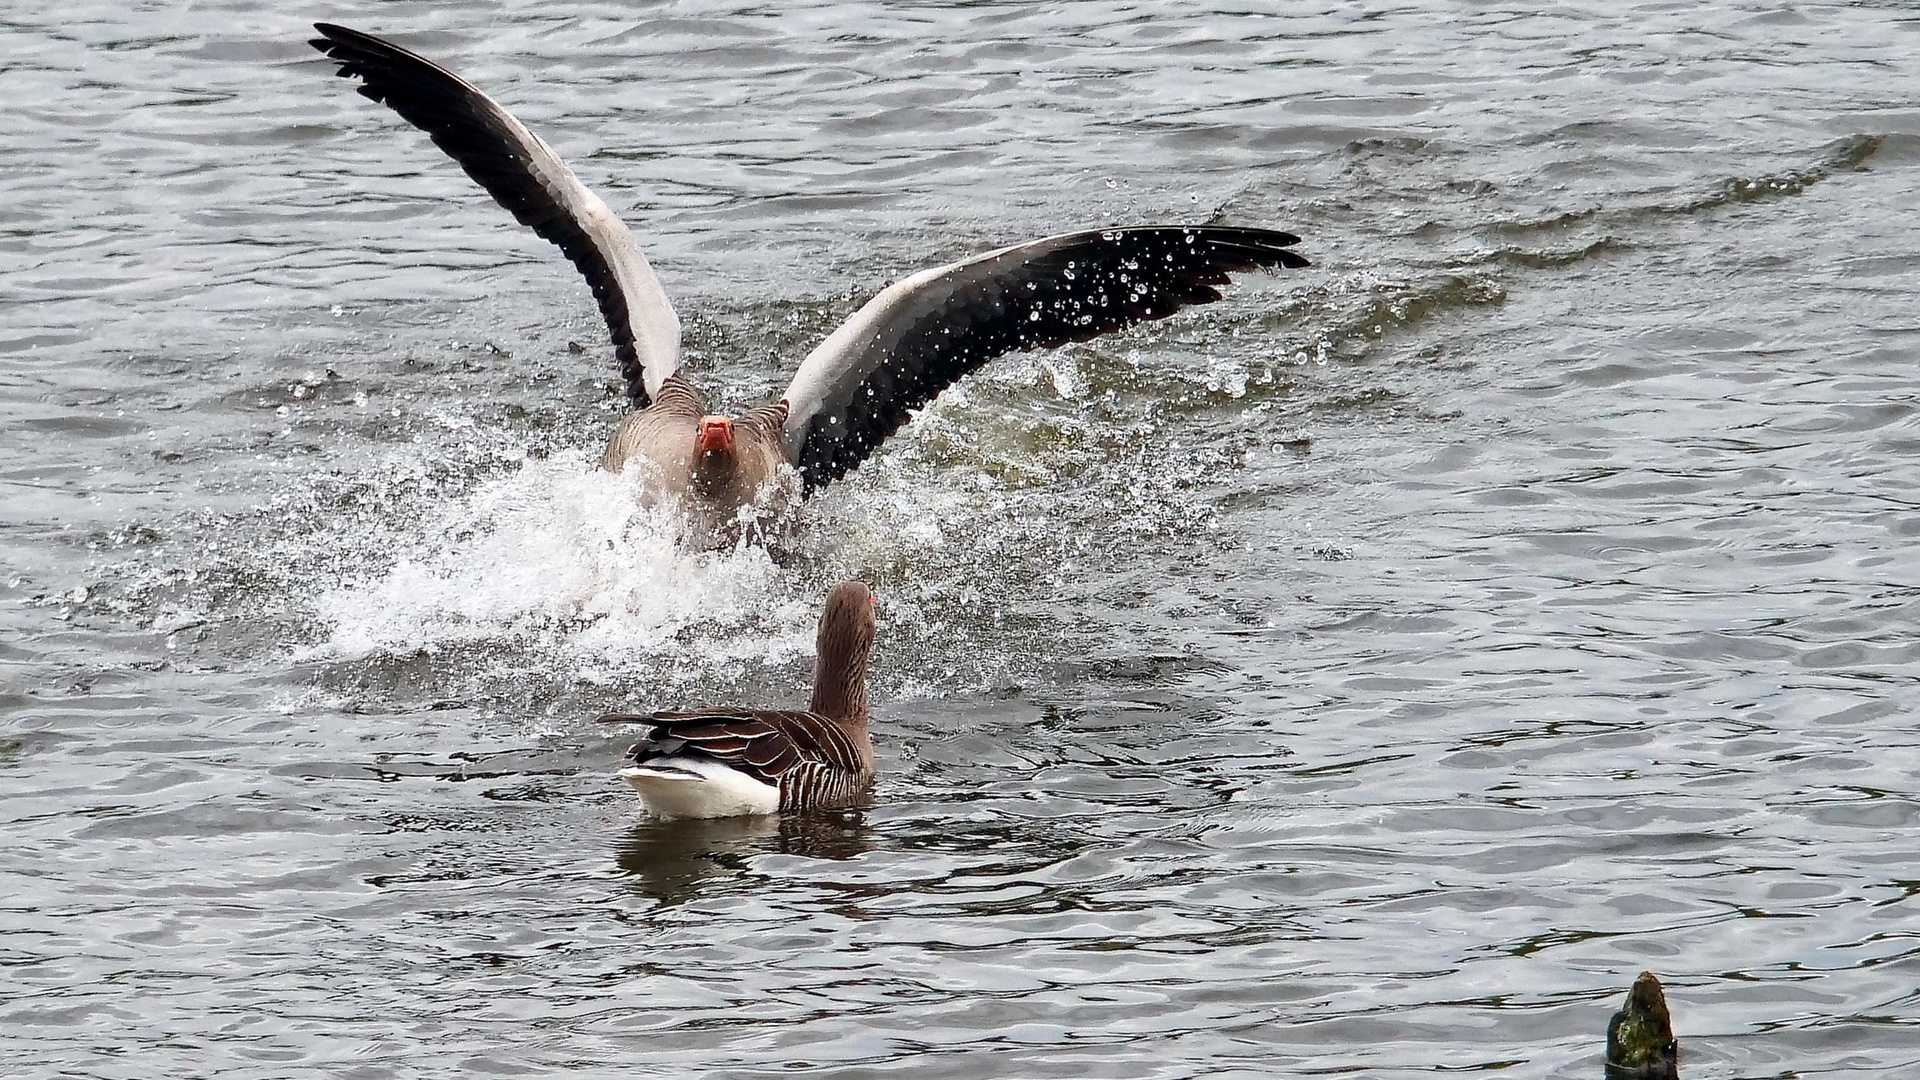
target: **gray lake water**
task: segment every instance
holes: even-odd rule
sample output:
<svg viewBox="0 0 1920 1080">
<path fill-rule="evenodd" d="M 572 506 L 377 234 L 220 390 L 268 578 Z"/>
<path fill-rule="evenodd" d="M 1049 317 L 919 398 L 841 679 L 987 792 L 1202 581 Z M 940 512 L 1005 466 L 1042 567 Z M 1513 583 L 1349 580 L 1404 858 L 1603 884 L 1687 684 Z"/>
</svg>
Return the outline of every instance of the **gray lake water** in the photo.
<svg viewBox="0 0 1920 1080">
<path fill-rule="evenodd" d="M 1920 1076 L 1920 559 L 1920 168 L 1920 20 L 1899 3 L 995 3 L 174 5 L 9 3 L 0 25 L 0 813 L 0 1048 L 7 1076 L 349 1078 L 503 1075 L 934 1078 L 1598 1075 L 1605 1020 L 1642 968 L 1667 981 L 1688 1078 Z M 620 407 L 606 336 L 573 268 L 489 201 L 417 131 L 359 95 L 304 43 L 313 17 L 391 35 L 466 74 L 543 134 L 635 229 L 684 317 L 693 371 L 733 406 L 773 393 L 816 339 L 880 285 L 935 262 L 1072 227 L 1208 219 L 1298 231 L 1314 270 L 1244 277 L 1227 302 L 1062 352 L 1008 356 L 957 388 L 810 509 L 791 553 L 678 554 L 592 465 Z M 885 596 L 875 683 L 882 779 L 871 811 L 822 819 L 652 825 L 613 773 L 624 741 L 590 724 L 605 708 L 802 701 L 818 599 L 851 574 Z"/>
</svg>

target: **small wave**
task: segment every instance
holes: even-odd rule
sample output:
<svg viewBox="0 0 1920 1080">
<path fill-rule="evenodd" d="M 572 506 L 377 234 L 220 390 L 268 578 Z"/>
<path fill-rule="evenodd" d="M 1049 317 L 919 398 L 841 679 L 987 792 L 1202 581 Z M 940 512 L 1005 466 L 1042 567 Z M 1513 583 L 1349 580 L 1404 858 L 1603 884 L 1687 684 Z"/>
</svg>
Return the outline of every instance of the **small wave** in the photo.
<svg viewBox="0 0 1920 1080">
<path fill-rule="evenodd" d="M 1646 224 L 1667 218 L 1710 212 L 1731 205 L 1754 203 L 1798 195 L 1839 173 L 1861 169 L 1887 143 L 1886 137 L 1858 133 L 1831 142 L 1818 150 L 1812 163 L 1754 175 L 1725 177 L 1703 192 L 1696 190 L 1673 200 L 1670 188 L 1665 194 L 1670 201 L 1644 202 L 1615 207 L 1591 206 L 1577 210 L 1553 212 L 1536 218 L 1490 222 L 1484 227 L 1493 234 L 1509 237 L 1543 235 L 1559 238 L 1574 236 L 1575 246 L 1540 250 L 1503 248 L 1493 256 L 1529 268 L 1556 268 L 1634 245 L 1633 236 Z M 1601 230 L 1598 238 L 1579 237 L 1580 230 Z"/>
<path fill-rule="evenodd" d="M 1835 141 L 1824 148 L 1817 163 L 1808 167 L 1749 177 L 1727 177 L 1711 194 L 1674 209 L 1684 212 L 1707 210 L 1731 203 L 1753 202 L 1800 194 L 1836 173 L 1861 168 L 1881 146 L 1882 138 L 1868 135 L 1853 135 Z"/>
</svg>

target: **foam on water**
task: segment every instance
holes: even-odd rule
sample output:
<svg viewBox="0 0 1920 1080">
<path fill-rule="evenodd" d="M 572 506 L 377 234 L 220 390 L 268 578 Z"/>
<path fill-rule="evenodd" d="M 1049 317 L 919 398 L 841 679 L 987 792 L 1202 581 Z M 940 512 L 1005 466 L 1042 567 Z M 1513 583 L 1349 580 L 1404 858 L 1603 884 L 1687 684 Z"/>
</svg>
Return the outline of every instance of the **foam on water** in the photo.
<svg viewBox="0 0 1920 1080">
<path fill-rule="evenodd" d="M 608 474 L 578 451 L 568 451 L 489 480 L 430 510 L 392 566 L 341 581 L 318 596 L 317 615 L 328 628 L 324 651 L 341 658 L 436 649 L 453 645 L 507 643 L 566 651 L 583 660 L 606 662 L 681 651 L 691 630 L 702 627 L 703 649 L 719 659 L 783 654 L 809 648 L 811 614 L 797 594 L 796 581 L 762 547 L 743 545 L 720 551 L 690 551 L 683 544 L 684 523 L 671 508 L 643 508 L 636 497 L 637 473 Z M 754 635 L 713 632 L 752 624 Z"/>
</svg>

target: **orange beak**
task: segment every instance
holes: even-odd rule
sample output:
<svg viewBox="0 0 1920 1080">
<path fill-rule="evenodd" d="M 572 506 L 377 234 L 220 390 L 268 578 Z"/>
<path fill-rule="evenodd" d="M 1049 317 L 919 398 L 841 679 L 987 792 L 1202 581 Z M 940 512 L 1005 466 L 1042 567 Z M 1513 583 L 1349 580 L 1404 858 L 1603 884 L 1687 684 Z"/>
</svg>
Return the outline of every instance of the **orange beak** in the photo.
<svg viewBox="0 0 1920 1080">
<path fill-rule="evenodd" d="M 701 454 L 732 451 L 734 444 L 732 421 L 727 417 L 709 416 L 701 420 L 695 446 L 696 453 Z"/>
</svg>

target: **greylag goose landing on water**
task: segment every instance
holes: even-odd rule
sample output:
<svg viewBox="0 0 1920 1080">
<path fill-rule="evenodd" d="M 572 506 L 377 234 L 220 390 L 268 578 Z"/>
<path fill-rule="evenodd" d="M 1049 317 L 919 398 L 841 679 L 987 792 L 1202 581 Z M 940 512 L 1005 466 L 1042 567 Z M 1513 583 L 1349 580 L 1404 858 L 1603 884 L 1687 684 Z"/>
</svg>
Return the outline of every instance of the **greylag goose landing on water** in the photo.
<svg viewBox="0 0 1920 1080">
<path fill-rule="evenodd" d="M 997 250 L 913 274 L 882 290 L 805 357 L 781 398 L 736 418 L 706 414 L 702 397 L 681 371 L 680 323 L 630 231 L 544 142 L 477 88 L 431 61 L 381 38 L 323 22 L 312 45 L 339 63 L 338 75 L 363 81 L 358 91 L 421 129 L 520 222 L 559 247 L 587 279 L 608 326 L 632 410 L 613 434 L 601 463 L 612 472 L 642 462 L 652 470 L 645 491 L 680 498 L 696 528 L 716 537 L 770 523 L 807 495 L 852 471 L 909 417 L 958 379 L 1009 350 L 1058 347 L 1217 300 L 1231 272 L 1308 265 L 1291 233 L 1250 227 L 1146 225 L 1071 232 Z"/>
<path fill-rule="evenodd" d="M 657 817 L 706 818 L 845 807 L 861 800 L 875 776 L 866 691 L 867 664 L 875 633 L 874 598 L 863 582 L 845 581 L 830 590 L 819 622 L 813 694 L 807 711 L 718 708 L 681 713 L 607 714 L 599 722 L 648 724 L 645 736 L 630 748 L 622 775 Z"/>
</svg>

